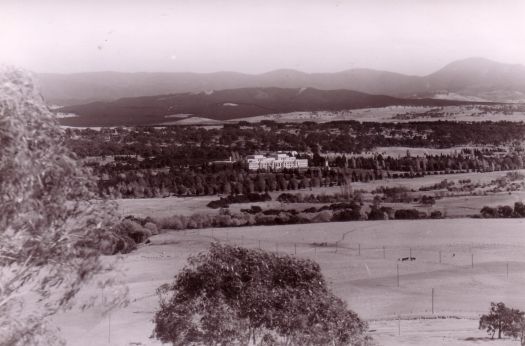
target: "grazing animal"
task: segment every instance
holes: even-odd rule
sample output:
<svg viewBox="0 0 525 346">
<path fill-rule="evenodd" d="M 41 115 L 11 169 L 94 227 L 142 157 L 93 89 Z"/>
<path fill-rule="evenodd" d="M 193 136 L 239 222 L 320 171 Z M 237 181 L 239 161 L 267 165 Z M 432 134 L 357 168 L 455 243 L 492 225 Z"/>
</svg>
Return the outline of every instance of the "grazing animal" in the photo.
<svg viewBox="0 0 525 346">
<path fill-rule="evenodd" d="M 398 261 L 414 261 L 417 259 L 414 257 L 405 257 L 401 258 L 398 258 Z"/>
</svg>

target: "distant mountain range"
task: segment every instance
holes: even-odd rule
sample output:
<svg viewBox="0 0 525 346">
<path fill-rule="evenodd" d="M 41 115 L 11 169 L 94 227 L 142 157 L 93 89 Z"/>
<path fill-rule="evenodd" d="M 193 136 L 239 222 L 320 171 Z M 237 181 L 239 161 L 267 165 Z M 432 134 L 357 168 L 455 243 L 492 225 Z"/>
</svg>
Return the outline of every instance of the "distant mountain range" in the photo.
<svg viewBox="0 0 525 346">
<path fill-rule="evenodd" d="M 137 125 L 155 125 L 179 120 L 185 116 L 200 117 L 215 120 L 228 120 L 261 115 L 285 113 L 299 111 L 335 111 L 360 108 L 371 108 L 395 105 L 438 106 L 465 104 L 471 102 L 436 99 L 404 99 L 381 95 L 374 95 L 348 90 L 322 90 L 310 88 L 242 88 L 235 89 L 193 93 L 187 93 L 129 98 L 123 98 L 115 101 L 105 102 L 94 102 L 89 104 L 68 106 L 58 110 L 65 113 L 75 113 L 78 117 L 70 117 L 61 119 L 61 124 L 75 126 L 114 126 Z"/>
<path fill-rule="evenodd" d="M 313 88 L 321 90 L 336 90 L 345 89 L 371 94 L 405 98 L 440 98 L 473 101 L 525 102 L 525 66 L 500 63 L 481 58 L 471 58 L 450 63 L 436 72 L 426 76 L 412 76 L 396 73 L 366 69 L 353 69 L 336 73 L 305 73 L 293 70 L 279 70 L 257 75 L 253 75 L 231 72 L 221 72 L 204 74 L 192 73 L 131 73 L 103 72 L 68 74 L 37 74 L 43 95 L 49 104 L 68 105 L 81 104 L 96 101 L 112 101 L 123 98 L 183 93 L 189 93 L 246 88 Z"/>
</svg>

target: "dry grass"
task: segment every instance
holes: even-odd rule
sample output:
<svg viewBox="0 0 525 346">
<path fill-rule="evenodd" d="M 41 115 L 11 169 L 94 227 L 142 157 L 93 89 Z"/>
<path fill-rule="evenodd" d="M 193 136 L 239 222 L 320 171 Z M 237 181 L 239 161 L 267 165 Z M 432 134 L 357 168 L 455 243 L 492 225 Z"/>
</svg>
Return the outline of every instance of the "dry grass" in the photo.
<svg viewBox="0 0 525 346">
<path fill-rule="evenodd" d="M 153 343 L 148 337 L 153 327 L 151 320 L 158 301 L 152 294 L 157 286 L 171 280 L 174 274 L 183 266 L 188 255 L 205 250 L 211 241 L 219 241 L 255 248 L 261 247 L 267 250 L 310 258 L 319 262 L 326 277 L 335 293 L 344 298 L 352 309 L 371 322 L 372 333 L 382 344 L 393 345 L 470 345 L 469 337 L 481 338 L 486 335 L 477 329 L 477 317 L 487 310 L 491 301 L 503 301 L 514 307 L 525 309 L 525 296 L 521 293 L 525 282 L 525 221 L 517 219 L 493 220 L 462 219 L 458 220 L 384 221 L 212 229 L 166 233 L 152 238 L 152 243 L 126 256 L 122 264 L 130 290 L 132 302 L 129 307 L 112 313 L 112 345 L 126 345 L 130 342 L 141 342 L 148 345 Z M 74 345 L 107 344 L 108 317 L 102 318 L 94 311 L 83 314 L 73 311 L 59 317 L 58 322 L 63 326 L 64 334 Z M 433 316 L 454 316 L 461 319 L 423 320 L 412 319 Z M 402 317 L 402 335 L 397 337 L 397 323 L 395 319 L 398 314 Z M 399 262 L 397 258 L 409 256 L 411 250 L 416 262 Z M 435 289 L 435 312 L 431 311 L 431 288 Z M 400 286 L 397 287 L 396 265 L 400 270 Z M 316 247 L 311 244 L 324 242 L 329 246 Z M 507 262 L 510 267 L 508 280 L 506 274 Z M 474 255 L 474 268 L 470 267 Z M 438 258 L 441 250 L 441 264 Z"/>
</svg>

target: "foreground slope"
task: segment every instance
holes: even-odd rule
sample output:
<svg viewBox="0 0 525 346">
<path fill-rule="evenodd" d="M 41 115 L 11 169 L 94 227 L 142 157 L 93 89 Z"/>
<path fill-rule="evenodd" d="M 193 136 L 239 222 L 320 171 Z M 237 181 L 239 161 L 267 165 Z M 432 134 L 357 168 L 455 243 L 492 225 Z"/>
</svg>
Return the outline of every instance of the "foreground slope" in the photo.
<svg viewBox="0 0 525 346">
<path fill-rule="evenodd" d="M 477 318 L 488 309 L 490 301 L 503 301 L 510 306 L 525 310 L 525 296 L 521 293 L 525 282 L 525 221 L 517 219 L 495 220 L 471 219 L 446 219 L 441 220 L 356 222 L 279 226 L 228 228 L 170 232 L 152 238 L 151 243 L 124 257 L 121 266 L 130 289 L 130 306 L 102 316 L 101 310 L 71 311 L 55 319 L 72 345 L 110 344 L 115 345 L 141 344 L 146 346 L 157 342 L 148 338 L 153 328 L 151 320 L 157 305 L 155 289 L 162 284 L 169 282 L 185 263 L 187 256 L 205 250 L 211 241 L 217 241 L 308 257 L 319 262 L 323 272 L 335 293 L 347 301 L 350 308 L 369 321 L 372 335 L 383 345 L 471 345 L 474 339 L 476 344 L 509 345 L 509 340 L 490 342 L 484 332 L 477 330 Z M 97 297 L 104 293 L 96 288 L 85 289 Z M 416 261 L 397 261 L 401 257 L 406 257 L 412 254 Z M 435 293 L 433 314 L 431 296 L 432 288 Z M 397 282 L 397 268 L 399 264 L 399 288 Z"/>
</svg>

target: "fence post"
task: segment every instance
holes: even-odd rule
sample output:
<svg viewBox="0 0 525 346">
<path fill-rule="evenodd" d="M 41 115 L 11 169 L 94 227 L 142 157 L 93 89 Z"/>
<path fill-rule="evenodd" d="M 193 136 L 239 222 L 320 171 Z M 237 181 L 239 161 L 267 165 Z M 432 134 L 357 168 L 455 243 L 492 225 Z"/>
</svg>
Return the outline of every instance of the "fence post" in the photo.
<svg viewBox="0 0 525 346">
<path fill-rule="evenodd" d="M 297 250 L 295 242 L 294 245 L 294 254 L 297 255 Z"/>
<path fill-rule="evenodd" d="M 397 264 L 397 287 L 400 287 L 399 272 L 399 264 Z"/>
<path fill-rule="evenodd" d="M 359 242 L 358 247 L 358 256 L 362 255 L 361 254 L 361 247 Z"/>
<path fill-rule="evenodd" d="M 442 253 L 443 252 L 439 251 L 439 262 L 441 265 L 442 261 Z"/>
<path fill-rule="evenodd" d="M 108 315 L 108 344 L 112 343 L 111 342 L 111 311 Z"/>
<path fill-rule="evenodd" d="M 412 250 L 410 246 L 409 251 L 409 259 L 413 258 L 412 257 Z"/>
<path fill-rule="evenodd" d="M 472 252 L 471 257 L 471 265 L 473 269 L 474 267 L 474 255 Z"/>
<path fill-rule="evenodd" d="M 434 314 L 434 288 L 432 288 L 432 314 Z"/>
<path fill-rule="evenodd" d="M 259 249 L 261 249 L 261 241 L 259 238 L 258 243 Z"/>
<path fill-rule="evenodd" d="M 383 258 L 386 259 L 386 255 L 385 246 L 383 246 Z"/>
<path fill-rule="evenodd" d="M 401 332 L 400 325 L 400 317 L 398 314 L 398 335 L 400 336 L 401 335 L 400 330 Z"/>
</svg>

